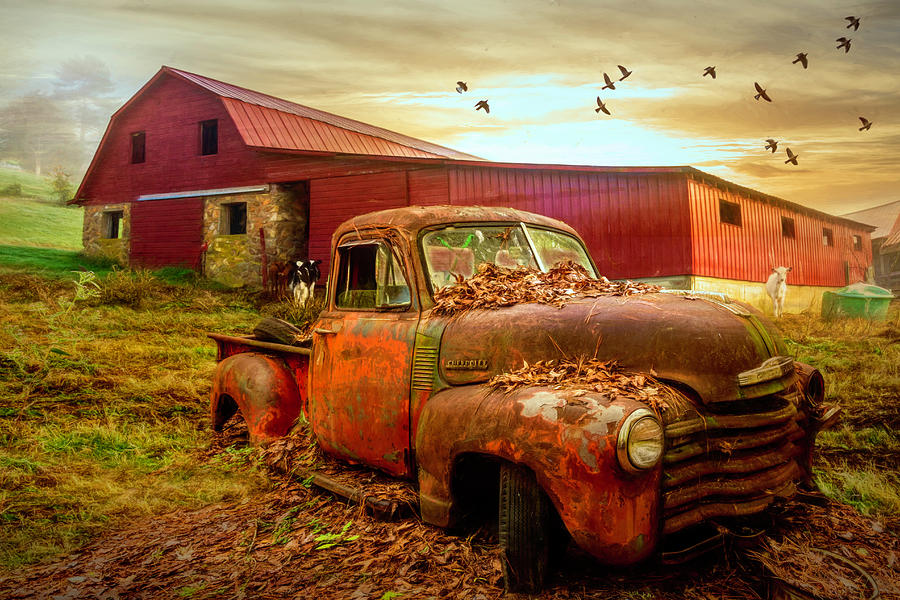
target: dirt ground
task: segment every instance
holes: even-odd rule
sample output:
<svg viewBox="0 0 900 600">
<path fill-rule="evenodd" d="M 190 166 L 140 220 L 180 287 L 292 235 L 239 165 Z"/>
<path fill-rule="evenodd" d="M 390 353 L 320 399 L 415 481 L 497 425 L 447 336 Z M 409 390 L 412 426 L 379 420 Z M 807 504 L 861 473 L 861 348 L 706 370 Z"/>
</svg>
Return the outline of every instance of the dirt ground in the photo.
<svg viewBox="0 0 900 600">
<path fill-rule="evenodd" d="M 81 550 L 54 563 L 29 568 L 0 579 L 0 598 L 105 599 L 220 598 L 277 599 L 298 598 L 339 599 L 458 598 L 486 600 L 504 597 L 495 533 L 484 530 L 455 535 L 421 523 L 414 514 L 388 523 L 367 514 L 360 506 L 346 502 L 312 486 L 301 478 L 274 470 L 272 490 L 240 502 L 210 506 L 194 511 L 175 511 L 148 522 L 135 523 L 103 535 Z M 571 546 L 559 563 L 546 591 L 536 597 L 550 599 L 603 598 L 640 598 L 721 600 L 767 598 L 771 582 L 751 550 L 733 547 L 677 567 L 648 564 L 628 569 L 605 568 Z M 822 581 L 835 568 L 811 553 L 810 548 L 824 548 L 852 560 L 872 575 L 884 598 L 900 598 L 900 540 L 896 523 L 881 523 L 861 516 L 851 507 L 834 503 L 814 504 L 794 501 L 776 510 L 765 559 L 781 564 L 796 583 Z M 868 598 L 864 580 L 835 570 L 828 598 Z M 212 448 L 201 460 L 213 460 L 222 446 Z"/>
</svg>

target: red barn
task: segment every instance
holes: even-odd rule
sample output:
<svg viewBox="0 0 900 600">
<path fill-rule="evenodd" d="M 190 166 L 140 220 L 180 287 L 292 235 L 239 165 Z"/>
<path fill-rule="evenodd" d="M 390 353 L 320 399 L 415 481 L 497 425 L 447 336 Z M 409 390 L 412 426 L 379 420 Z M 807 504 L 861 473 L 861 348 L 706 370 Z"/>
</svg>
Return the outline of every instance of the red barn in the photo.
<svg viewBox="0 0 900 600">
<path fill-rule="evenodd" d="M 689 167 L 606 167 L 495 163 L 404 135 L 170 67 L 164 67 L 111 117 L 109 125 L 73 202 L 85 206 L 84 242 L 87 253 L 108 255 L 135 266 L 180 265 L 203 270 L 207 276 L 232 284 L 259 284 L 263 243 L 269 260 L 305 257 L 322 259 L 327 271 L 331 233 L 340 222 L 353 215 L 398 206 L 437 204 L 511 206 L 562 219 L 580 231 L 602 272 L 609 278 L 651 279 L 684 288 L 722 291 L 763 306 L 763 283 L 774 265 L 791 266 L 789 308 L 806 309 L 823 290 L 862 279 L 871 262 L 870 226 L 823 213 L 736 185 Z"/>
</svg>

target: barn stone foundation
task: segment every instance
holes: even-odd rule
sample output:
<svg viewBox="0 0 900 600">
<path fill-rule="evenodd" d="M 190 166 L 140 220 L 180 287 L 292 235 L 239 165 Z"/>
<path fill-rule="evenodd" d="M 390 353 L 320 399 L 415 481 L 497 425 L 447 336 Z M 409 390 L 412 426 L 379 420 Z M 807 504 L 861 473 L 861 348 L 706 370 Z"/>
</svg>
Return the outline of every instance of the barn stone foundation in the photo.
<svg viewBox="0 0 900 600">
<path fill-rule="evenodd" d="M 100 204 L 84 206 L 83 244 L 85 255 L 110 259 L 124 265 L 129 264 L 130 236 L 130 203 L 120 204 Z M 106 237 L 108 233 L 105 229 L 107 225 L 104 218 L 106 213 L 122 212 L 122 217 L 119 223 L 118 237 L 114 238 Z"/>
<path fill-rule="evenodd" d="M 207 248 L 203 262 L 205 276 L 226 285 L 234 287 L 244 286 L 257 287 L 262 285 L 261 264 L 262 256 L 260 230 L 264 231 L 266 255 L 269 261 L 305 257 L 308 237 L 308 195 L 306 186 L 303 182 L 295 184 L 271 185 L 267 191 L 210 197 L 206 199 L 204 206 L 204 238 Z M 224 233 L 225 222 L 223 204 L 246 203 L 246 233 L 233 235 Z"/>
</svg>

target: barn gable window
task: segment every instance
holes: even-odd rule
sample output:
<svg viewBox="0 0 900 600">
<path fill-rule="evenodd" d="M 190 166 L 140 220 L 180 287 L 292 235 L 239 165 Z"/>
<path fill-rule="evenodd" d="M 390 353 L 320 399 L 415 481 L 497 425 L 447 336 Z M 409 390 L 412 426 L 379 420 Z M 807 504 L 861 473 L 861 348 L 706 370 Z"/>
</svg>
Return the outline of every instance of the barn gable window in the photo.
<svg viewBox="0 0 900 600">
<path fill-rule="evenodd" d="M 123 211 L 109 211 L 103 213 L 102 220 L 102 237 L 106 239 L 119 239 L 121 236 L 121 222 L 123 218 Z"/>
<path fill-rule="evenodd" d="M 782 216 L 781 219 L 781 228 L 783 237 L 791 239 L 795 239 L 795 223 L 793 218 Z"/>
<path fill-rule="evenodd" d="M 853 235 L 852 237 L 853 241 L 853 249 L 856 251 L 861 251 L 862 249 L 862 240 L 861 236 L 857 235 Z"/>
<path fill-rule="evenodd" d="M 221 205 L 221 233 L 225 235 L 237 235 L 246 234 L 247 230 L 247 206 L 246 202 L 240 202 L 236 203 L 225 203 Z"/>
<path fill-rule="evenodd" d="M 201 155 L 212 155 L 217 154 L 218 148 L 217 119 L 213 119 L 200 122 L 200 137 Z"/>
<path fill-rule="evenodd" d="M 131 134 L 131 164 L 145 163 L 145 132 L 141 131 L 142 132 L 135 132 Z"/>
<path fill-rule="evenodd" d="M 823 228 L 822 232 L 823 246 L 827 246 L 831 247 L 835 245 L 834 244 L 833 231 L 828 228 Z"/>
<path fill-rule="evenodd" d="M 720 199 L 719 204 L 720 222 L 735 225 L 739 227 L 742 226 L 741 213 L 741 209 L 739 204 Z"/>
</svg>

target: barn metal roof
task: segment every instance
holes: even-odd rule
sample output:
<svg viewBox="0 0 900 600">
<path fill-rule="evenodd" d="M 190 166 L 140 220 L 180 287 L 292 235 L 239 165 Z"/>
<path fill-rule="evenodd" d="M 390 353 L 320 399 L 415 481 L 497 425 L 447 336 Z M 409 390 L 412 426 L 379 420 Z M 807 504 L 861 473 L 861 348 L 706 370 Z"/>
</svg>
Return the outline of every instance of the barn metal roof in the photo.
<svg viewBox="0 0 900 600">
<path fill-rule="evenodd" d="M 868 224 L 878 228 L 870 234 L 873 240 L 890 235 L 892 231 L 897 229 L 896 221 L 900 218 L 900 200 L 899 200 L 866 209 L 843 214 L 844 217 Z"/>
<path fill-rule="evenodd" d="M 882 254 L 889 249 L 900 248 L 900 214 L 898 214 L 892 228 L 885 238 L 881 246 Z"/>
<path fill-rule="evenodd" d="M 375 126 L 199 75 L 163 65 L 162 71 L 196 84 L 221 97 L 246 144 L 261 149 L 281 149 L 399 157 L 448 158 L 480 160 L 478 157 Z"/>
</svg>

